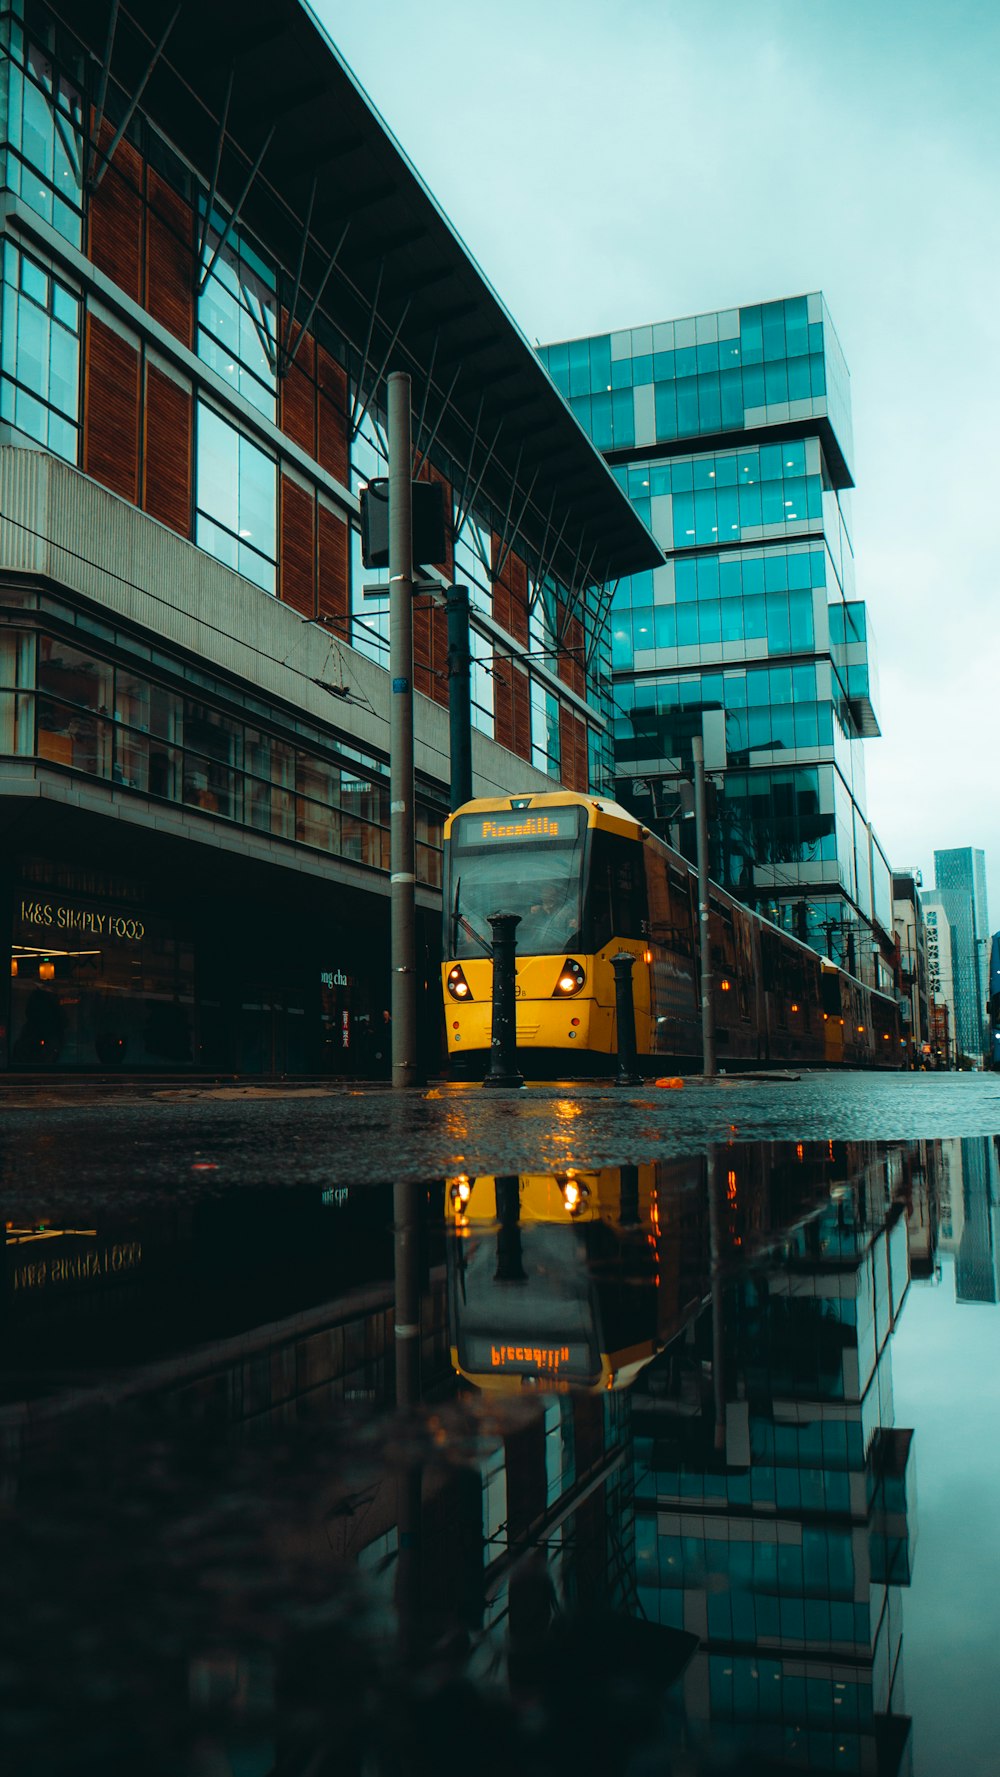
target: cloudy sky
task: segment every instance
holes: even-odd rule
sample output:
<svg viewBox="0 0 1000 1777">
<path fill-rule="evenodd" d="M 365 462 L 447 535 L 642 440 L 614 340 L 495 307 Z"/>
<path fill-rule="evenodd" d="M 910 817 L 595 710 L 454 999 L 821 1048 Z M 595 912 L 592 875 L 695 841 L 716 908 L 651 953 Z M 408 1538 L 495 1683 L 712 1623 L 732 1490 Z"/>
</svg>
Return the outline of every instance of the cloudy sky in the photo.
<svg viewBox="0 0 1000 1777">
<path fill-rule="evenodd" d="M 991 0 L 558 0 L 312 0 L 331 36 L 529 339 L 565 338 L 822 288 L 853 375 L 856 575 L 879 649 L 881 739 L 867 744 L 869 812 L 892 863 L 918 865 L 931 885 L 934 848 L 971 845 L 986 848 L 992 925 L 1000 927 L 1000 771 L 992 742 L 1000 723 L 1000 578 L 987 534 L 1000 528 L 997 418 L 1000 411 L 1000 8 Z"/>
</svg>

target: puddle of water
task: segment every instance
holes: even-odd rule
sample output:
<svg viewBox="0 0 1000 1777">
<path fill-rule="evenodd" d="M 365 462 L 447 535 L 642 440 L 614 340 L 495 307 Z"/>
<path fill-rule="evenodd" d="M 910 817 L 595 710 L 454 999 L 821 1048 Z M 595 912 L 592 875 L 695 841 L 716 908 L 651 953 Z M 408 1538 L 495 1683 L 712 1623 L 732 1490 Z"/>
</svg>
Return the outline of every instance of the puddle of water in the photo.
<svg viewBox="0 0 1000 1777">
<path fill-rule="evenodd" d="M 6 1228 L 0 1376 L 0 1677 L 14 1768 L 100 1770 L 127 1758 L 144 1771 L 227 1777 L 464 1769 L 703 1771 L 992 1770 L 992 1642 L 1000 1553 L 993 1501 L 1000 1282 L 1000 1177 L 996 1141 L 981 1137 L 929 1142 L 732 1142 L 655 1164 L 326 1189 L 286 1186 L 92 1209 L 79 1199 L 71 1223 L 22 1212 Z"/>
</svg>

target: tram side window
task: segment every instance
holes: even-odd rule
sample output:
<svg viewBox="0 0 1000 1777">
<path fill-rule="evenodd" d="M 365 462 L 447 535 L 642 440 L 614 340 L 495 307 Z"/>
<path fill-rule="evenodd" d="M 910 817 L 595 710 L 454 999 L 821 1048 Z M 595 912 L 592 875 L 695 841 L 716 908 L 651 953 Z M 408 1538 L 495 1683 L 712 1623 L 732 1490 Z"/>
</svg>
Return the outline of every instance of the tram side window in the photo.
<svg viewBox="0 0 1000 1777">
<path fill-rule="evenodd" d="M 823 970 L 821 978 L 822 984 L 822 1009 L 829 1016 L 839 1016 L 841 1012 L 841 981 L 840 976 Z"/>
<path fill-rule="evenodd" d="M 646 888 L 643 851 L 641 845 L 598 830 L 593 833 L 589 904 L 592 948 L 596 951 L 615 938 L 642 938 L 647 928 Z"/>
</svg>

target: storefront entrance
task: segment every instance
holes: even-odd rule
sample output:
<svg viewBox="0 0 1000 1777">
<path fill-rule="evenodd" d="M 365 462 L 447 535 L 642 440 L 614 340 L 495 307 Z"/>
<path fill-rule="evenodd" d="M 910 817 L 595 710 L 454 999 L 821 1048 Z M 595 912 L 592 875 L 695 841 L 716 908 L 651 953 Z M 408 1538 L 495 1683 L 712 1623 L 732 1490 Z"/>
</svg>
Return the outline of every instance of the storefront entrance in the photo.
<svg viewBox="0 0 1000 1777">
<path fill-rule="evenodd" d="M 179 848 L 154 852 L 151 846 L 141 876 L 57 862 L 40 854 L 16 857 L 6 885 L 0 882 L 0 917 L 10 911 L 9 980 L 0 986 L 0 1065 L 21 1071 L 204 1072 L 270 1077 L 319 1073 L 368 1079 L 388 1078 L 391 1066 L 388 969 L 388 902 L 380 895 L 258 872 L 221 859 L 206 881 L 204 857 Z M 421 913 L 418 925 L 422 977 L 419 1011 L 422 1051 L 438 1061 L 437 915 Z"/>
<path fill-rule="evenodd" d="M 17 1068 L 185 1068 L 194 1062 L 194 952 L 192 934 L 145 906 L 134 885 L 94 879 L 73 891 L 28 878 L 15 885 L 10 956 L 10 1063 Z"/>
</svg>

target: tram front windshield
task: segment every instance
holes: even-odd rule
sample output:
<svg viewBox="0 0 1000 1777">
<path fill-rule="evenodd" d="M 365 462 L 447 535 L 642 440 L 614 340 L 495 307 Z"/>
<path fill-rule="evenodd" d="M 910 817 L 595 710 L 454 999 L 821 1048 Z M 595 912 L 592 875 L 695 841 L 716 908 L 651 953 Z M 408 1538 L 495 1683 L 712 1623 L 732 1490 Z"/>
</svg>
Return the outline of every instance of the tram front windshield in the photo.
<svg viewBox="0 0 1000 1777">
<path fill-rule="evenodd" d="M 584 850 L 587 829 L 584 809 L 549 807 L 542 810 L 458 816 L 453 825 L 450 844 L 447 947 L 450 957 L 467 958 L 489 954 L 493 942 L 489 915 L 513 912 L 521 917 L 515 934 L 520 955 L 566 953 L 581 948 Z"/>
</svg>

